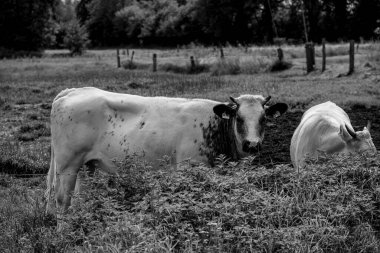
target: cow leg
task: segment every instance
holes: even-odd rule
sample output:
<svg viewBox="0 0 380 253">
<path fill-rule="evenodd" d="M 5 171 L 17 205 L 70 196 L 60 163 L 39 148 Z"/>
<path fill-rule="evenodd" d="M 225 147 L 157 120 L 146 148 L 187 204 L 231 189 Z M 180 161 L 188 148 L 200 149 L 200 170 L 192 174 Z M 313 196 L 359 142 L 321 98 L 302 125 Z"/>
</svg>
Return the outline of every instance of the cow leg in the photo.
<svg viewBox="0 0 380 253">
<path fill-rule="evenodd" d="M 76 184 L 79 184 L 79 179 L 77 182 L 78 172 L 81 165 L 77 163 L 73 163 L 61 169 L 57 168 L 56 183 L 56 201 L 58 212 L 65 212 L 71 204 L 71 198 L 74 192 Z"/>
</svg>

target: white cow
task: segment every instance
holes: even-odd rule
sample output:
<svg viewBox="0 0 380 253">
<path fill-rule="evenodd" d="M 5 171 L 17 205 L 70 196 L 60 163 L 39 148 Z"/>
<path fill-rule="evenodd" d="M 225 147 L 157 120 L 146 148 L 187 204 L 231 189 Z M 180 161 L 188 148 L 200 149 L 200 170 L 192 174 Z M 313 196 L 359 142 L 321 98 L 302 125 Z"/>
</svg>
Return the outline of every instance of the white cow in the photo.
<svg viewBox="0 0 380 253">
<path fill-rule="evenodd" d="M 287 104 L 278 103 L 269 107 L 265 105 L 271 97 L 264 98 L 260 95 L 242 95 L 228 103 L 224 103 L 203 99 L 193 99 L 158 97 L 145 97 L 134 95 L 113 93 L 94 88 L 88 88 L 68 89 L 63 91 L 54 99 L 51 114 L 51 164 L 47 179 L 48 188 L 46 194 L 49 200 L 52 187 L 55 187 L 57 207 L 65 209 L 70 205 L 72 193 L 75 187 L 78 171 L 82 165 L 96 166 L 110 173 L 117 173 L 113 160 L 123 160 L 127 154 L 139 154 L 154 165 L 165 155 L 172 157 L 170 161 L 173 167 L 185 160 L 201 162 L 211 165 L 219 154 L 224 154 L 234 160 L 247 156 L 255 152 L 259 149 L 264 136 L 264 126 L 266 117 L 283 114 L 287 109 Z"/>
<path fill-rule="evenodd" d="M 300 123 L 292 137 L 290 149 L 291 160 L 295 168 L 302 168 L 304 165 L 305 157 L 307 156 L 316 158 L 319 152 L 325 152 L 329 154 L 334 153 L 358 153 L 366 151 L 375 153 L 376 149 L 374 145 L 369 131 L 369 127 L 364 127 L 363 131 L 359 131 L 355 132 L 352 126 L 349 118 L 345 111 L 332 102 L 329 101 L 324 103 L 314 106 L 307 110 L 303 115 Z"/>
</svg>

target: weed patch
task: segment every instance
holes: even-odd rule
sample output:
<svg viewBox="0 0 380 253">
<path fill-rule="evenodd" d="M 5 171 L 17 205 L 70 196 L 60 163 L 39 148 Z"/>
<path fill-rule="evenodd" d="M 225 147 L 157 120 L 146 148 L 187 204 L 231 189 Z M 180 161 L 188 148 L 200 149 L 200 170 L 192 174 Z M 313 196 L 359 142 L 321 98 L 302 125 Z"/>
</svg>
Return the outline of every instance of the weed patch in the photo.
<svg viewBox="0 0 380 253">
<path fill-rule="evenodd" d="M 358 251 L 375 252 L 379 250 L 380 244 L 376 237 L 379 230 L 379 195 L 377 190 L 380 178 L 377 169 L 380 163 L 379 157 L 356 156 L 352 157 L 344 157 L 336 156 L 309 162 L 305 170 L 298 172 L 286 165 L 276 166 L 272 169 L 261 167 L 252 167 L 250 158 L 239 163 L 225 161 L 222 156 L 214 169 L 201 166 L 189 167 L 185 166 L 174 171 L 169 168 L 152 172 L 148 166 L 134 162 L 125 162 L 121 164 L 122 176 L 111 185 L 103 174 L 84 180 L 87 190 L 79 198 L 79 203 L 67 217 L 66 235 L 75 235 L 78 241 L 70 246 L 79 248 L 84 251 L 95 250 L 113 245 L 120 251 L 140 249 L 141 244 L 153 251 L 163 247 L 178 251 L 205 251 L 244 252 L 248 251 L 299 252 L 308 249 L 335 252 Z M 142 233 L 136 235 L 136 228 Z"/>
<path fill-rule="evenodd" d="M 292 65 L 290 62 L 277 60 L 273 62 L 269 68 L 269 69 L 271 72 L 282 71 L 289 69 L 293 66 Z"/>
<path fill-rule="evenodd" d="M 40 203 L 26 188 L 12 183 L 12 178 L 0 181 L 1 187 L 5 187 L 0 213 L 2 220 L 2 231 L 9 236 L 2 238 L 5 248 L 23 251 L 54 249 L 57 253 L 66 250 L 86 252 L 105 250 L 136 252 L 143 250 L 155 251 L 238 252 L 302 252 L 307 250 L 329 252 L 378 252 L 380 244 L 376 236 L 380 228 L 380 207 L 379 174 L 380 156 L 353 156 L 347 157 L 337 155 L 308 161 L 305 169 L 299 172 L 286 165 L 276 166 L 271 169 L 253 166 L 251 157 L 238 163 L 226 161 L 222 156 L 214 168 L 201 166 L 184 166 L 172 171 L 162 159 L 162 169 L 154 170 L 147 164 L 131 156 L 119 164 L 119 177 L 110 177 L 98 171 L 90 177 L 84 172 L 81 177 L 83 191 L 74 197 L 73 205 L 65 216 L 59 234 L 55 232 L 55 222 L 52 216 L 44 216 Z M 17 227 L 9 233 L 15 223 Z M 15 212 L 18 207 L 21 212 Z"/>
<path fill-rule="evenodd" d="M 4 173 L 15 174 L 36 174 L 45 173 L 48 171 L 50 159 L 50 148 L 45 146 L 44 144 L 24 144 L 16 142 L 7 141 L 0 144 L 0 172 Z"/>
<path fill-rule="evenodd" d="M 18 131 L 15 135 L 18 140 L 21 141 L 33 141 L 38 138 L 42 136 L 50 136 L 50 128 L 46 127 L 46 123 L 35 122 L 33 123 L 28 123 L 24 125 L 21 126 Z"/>
<path fill-rule="evenodd" d="M 139 63 L 134 61 L 128 60 L 122 63 L 122 67 L 125 69 L 132 70 L 141 69 L 139 70 L 144 69 L 149 69 L 150 67 L 150 65 L 146 64 Z"/>
<path fill-rule="evenodd" d="M 202 64 L 196 63 L 194 66 L 188 65 L 183 66 L 169 63 L 165 63 L 165 64 L 160 65 L 159 69 L 164 71 L 166 72 L 170 72 L 180 74 L 196 74 L 206 72 L 210 71 L 209 70 L 209 66 Z"/>
<path fill-rule="evenodd" d="M 226 75 L 236 75 L 240 73 L 241 71 L 240 65 L 238 59 L 223 59 L 216 62 L 216 63 L 212 65 L 210 69 L 211 75 L 215 76 Z"/>
</svg>

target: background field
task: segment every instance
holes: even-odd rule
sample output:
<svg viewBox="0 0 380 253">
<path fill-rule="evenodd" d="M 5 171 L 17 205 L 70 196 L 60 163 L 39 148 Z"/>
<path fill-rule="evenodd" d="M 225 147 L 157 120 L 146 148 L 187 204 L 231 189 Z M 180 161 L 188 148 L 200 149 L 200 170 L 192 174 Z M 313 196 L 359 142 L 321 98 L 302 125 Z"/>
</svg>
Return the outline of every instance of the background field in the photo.
<svg viewBox="0 0 380 253">
<path fill-rule="evenodd" d="M 219 51 L 212 48 L 190 47 L 171 50 L 155 50 L 129 49 L 129 53 L 134 52 L 135 71 L 116 67 L 116 50 L 91 50 L 81 57 L 67 57 L 64 51 L 47 51 L 43 58 L 0 60 L 0 171 L 6 173 L 0 175 L 0 235 L 0 242 L 9 252 L 26 251 L 44 252 L 49 250 L 64 251 L 76 250 L 87 252 L 98 250 L 119 252 L 127 249 L 131 251 L 166 251 L 170 249 L 181 251 L 220 251 L 307 252 L 361 250 L 375 253 L 380 247 L 378 217 L 380 209 L 379 190 L 378 158 L 351 157 L 349 162 L 345 158 L 337 157 L 334 162 L 311 164 L 308 170 L 299 174 L 290 167 L 289 146 L 291 137 L 305 109 L 318 103 L 330 100 L 345 108 L 356 130 L 361 130 L 368 120 L 372 120 L 372 135 L 375 146 L 380 147 L 380 45 L 374 42 L 360 45 L 356 54 L 356 73 L 346 76 L 348 69 L 348 44 L 328 45 L 327 71 L 320 73 L 320 47 L 316 48 L 316 70 L 306 76 L 303 47 L 289 46 L 283 47 L 286 61 L 293 65 L 290 69 L 280 72 L 268 72 L 276 59 L 276 47 L 224 48 L 225 60 L 219 60 Z M 69 217 L 64 234 L 55 231 L 55 216 L 43 214 L 42 196 L 45 178 L 37 177 L 20 179 L 20 174 L 43 174 L 47 172 L 50 159 L 50 136 L 49 117 L 52 100 L 63 88 L 93 86 L 111 91 L 151 96 L 196 97 L 227 101 L 228 97 L 247 93 L 272 95 L 272 102 L 281 101 L 289 103 L 290 111 L 275 121 L 268 121 L 263 153 L 239 164 L 222 161 L 216 168 L 196 167 L 178 171 L 152 171 L 142 162 L 130 156 L 120 168 L 126 177 L 116 182 L 111 191 L 104 175 L 95 178 L 101 181 L 93 189 L 88 178 L 88 191 L 78 199 L 79 204 Z M 190 56 L 194 56 L 198 66 L 207 66 L 200 74 L 173 74 L 173 66 L 187 68 Z M 151 72 L 152 52 L 158 55 L 158 73 Z M 131 57 L 122 51 L 122 64 L 127 64 Z M 19 174 L 18 178 L 6 174 Z"/>
</svg>

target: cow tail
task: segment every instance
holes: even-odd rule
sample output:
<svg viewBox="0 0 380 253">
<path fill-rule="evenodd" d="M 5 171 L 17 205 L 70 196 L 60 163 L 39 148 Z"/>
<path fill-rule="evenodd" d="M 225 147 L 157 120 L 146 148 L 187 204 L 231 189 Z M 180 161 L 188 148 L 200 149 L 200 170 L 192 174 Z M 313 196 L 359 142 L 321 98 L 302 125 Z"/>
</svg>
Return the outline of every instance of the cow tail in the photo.
<svg viewBox="0 0 380 253">
<path fill-rule="evenodd" d="M 55 179 L 56 169 L 55 157 L 54 152 L 53 145 L 51 145 L 51 157 L 50 166 L 47 177 L 47 188 L 45 194 L 45 212 L 47 213 L 49 208 L 50 198 L 51 198 L 52 190 L 54 190 L 55 183 L 56 177 Z"/>
</svg>

